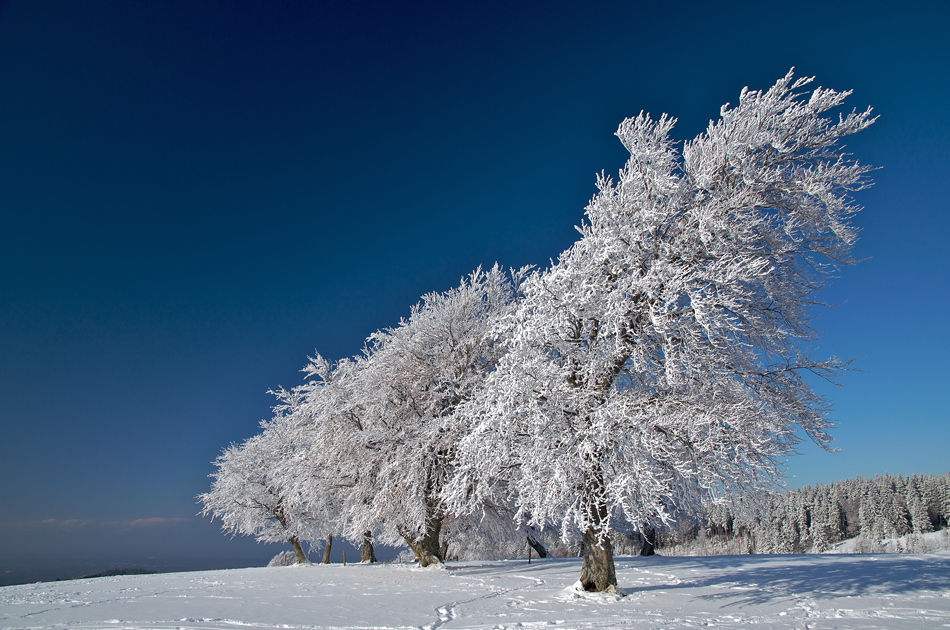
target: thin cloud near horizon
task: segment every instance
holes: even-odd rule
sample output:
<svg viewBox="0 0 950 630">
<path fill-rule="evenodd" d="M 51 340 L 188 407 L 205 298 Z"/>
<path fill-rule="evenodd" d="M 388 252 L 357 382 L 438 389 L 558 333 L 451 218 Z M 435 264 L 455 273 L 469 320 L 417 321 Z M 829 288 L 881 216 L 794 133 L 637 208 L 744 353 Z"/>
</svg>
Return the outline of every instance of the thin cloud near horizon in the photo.
<svg viewBox="0 0 950 630">
<path fill-rule="evenodd" d="M 21 521 L 0 522 L 0 527 L 19 529 L 44 527 L 65 530 L 70 530 L 85 527 L 122 528 L 155 527 L 201 522 L 198 517 L 150 517 L 124 521 L 99 521 L 83 519 L 49 519 Z"/>
</svg>

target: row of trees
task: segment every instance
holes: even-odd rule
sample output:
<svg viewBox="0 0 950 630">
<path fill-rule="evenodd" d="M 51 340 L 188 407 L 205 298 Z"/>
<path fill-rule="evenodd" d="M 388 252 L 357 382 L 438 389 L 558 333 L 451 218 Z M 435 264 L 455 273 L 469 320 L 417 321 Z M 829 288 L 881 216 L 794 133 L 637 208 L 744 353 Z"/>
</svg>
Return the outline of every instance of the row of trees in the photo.
<svg viewBox="0 0 950 630">
<path fill-rule="evenodd" d="M 783 493 L 741 497 L 707 504 L 697 518 L 660 533 L 656 544 L 672 548 L 704 546 L 709 550 L 715 546 L 733 552 L 782 553 L 824 552 L 847 539 L 863 537 L 868 551 L 877 548 L 880 541 L 912 534 L 922 534 L 946 528 L 950 522 L 950 473 L 940 475 L 917 475 L 909 477 L 882 475 L 870 479 L 856 478 L 825 485 L 811 486 Z"/>
<path fill-rule="evenodd" d="M 797 441 L 796 430 L 823 446 L 829 444 L 827 406 L 805 381 L 808 373 L 831 379 L 845 365 L 836 359 L 814 359 L 802 346 L 816 337 L 810 324 L 817 294 L 841 263 L 849 263 L 855 232 L 848 222 L 856 209 L 848 194 L 865 187 L 868 168 L 848 158 L 839 142 L 873 123 L 870 110 L 826 118 L 849 94 L 818 88 L 809 95 L 798 91 L 812 79 L 793 79 L 791 71 L 767 91 L 742 90 L 737 107 L 722 106 L 720 119 L 679 151 L 669 136 L 676 120 L 664 115 L 658 121 L 644 114 L 624 121 L 616 133 L 631 155 L 616 181 L 601 174 L 577 242 L 546 270 L 477 270 L 450 292 L 427 294 L 400 325 L 371 334 L 361 355 L 332 364 L 318 355 L 306 366 L 305 384 L 276 392 L 279 402 L 261 435 L 224 452 L 210 493 L 201 496 L 207 514 L 219 516 L 227 529 L 268 539 L 338 535 L 361 542 L 368 531 L 385 544 L 407 543 L 423 566 L 445 559 L 448 541 L 510 540 L 512 531 L 532 527 L 557 532 L 562 540 L 583 540 L 582 585 L 590 591 L 616 588 L 610 533 L 667 524 L 708 497 L 770 486 L 777 478 L 779 461 Z M 270 452 L 265 474 L 244 472 L 248 447 Z M 253 480 L 254 490 L 243 491 L 227 477 Z"/>
</svg>

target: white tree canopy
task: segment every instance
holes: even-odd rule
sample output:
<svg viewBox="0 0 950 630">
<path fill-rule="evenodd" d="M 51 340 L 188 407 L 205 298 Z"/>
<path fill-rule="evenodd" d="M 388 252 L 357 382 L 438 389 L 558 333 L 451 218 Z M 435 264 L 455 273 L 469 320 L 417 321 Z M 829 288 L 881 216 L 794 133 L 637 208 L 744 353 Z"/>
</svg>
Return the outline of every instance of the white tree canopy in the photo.
<svg viewBox="0 0 950 630">
<path fill-rule="evenodd" d="M 457 475 L 444 493 L 451 509 L 464 511 L 509 492 L 533 525 L 559 524 L 565 537 L 584 531 L 586 540 L 605 546 L 612 521 L 641 522 L 663 516 L 698 494 L 766 485 L 778 472 L 778 463 L 796 441 L 796 427 L 820 445 L 829 444 L 827 406 L 803 378 L 807 372 L 829 377 L 843 366 L 837 359 L 813 359 L 802 345 L 815 337 L 810 324 L 816 294 L 840 263 L 849 263 L 855 232 L 847 223 L 856 209 L 848 193 L 866 187 L 869 168 L 850 160 L 838 141 L 871 125 L 870 110 L 830 119 L 822 116 L 850 94 L 818 88 L 809 96 L 797 92 L 812 79 L 794 79 L 791 72 L 766 91 L 743 90 L 737 107 L 723 106 L 720 119 L 678 152 L 669 135 L 676 120 L 664 115 L 658 121 L 643 113 L 622 123 L 616 133 L 631 155 L 616 181 L 602 174 L 578 241 L 550 269 L 533 274 L 523 285 L 524 298 L 507 324 L 508 353 L 456 414 L 472 431 L 461 443 Z M 608 581 L 584 585 L 599 590 L 611 586 Z"/>
<path fill-rule="evenodd" d="M 811 355 L 818 294 L 842 264 L 849 264 L 856 231 L 849 223 L 857 208 L 850 194 L 869 185 L 868 170 L 843 151 L 842 139 L 874 123 L 870 110 L 828 117 L 851 93 L 819 88 L 803 93 L 811 78 L 794 79 L 791 71 L 767 91 L 742 90 L 737 106 L 723 105 L 719 119 L 679 151 L 670 136 L 676 119 L 642 114 L 623 121 L 616 134 L 631 154 L 616 180 L 601 173 L 577 242 L 544 271 L 476 270 L 451 291 L 426 294 L 399 325 L 371 334 L 362 355 L 332 364 L 318 355 L 306 366 L 306 384 L 276 393 L 280 402 L 262 434 L 222 453 L 211 492 L 201 496 L 205 513 L 221 518 L 226 530 L 270 540 L 342 534 L 356 543 L 371 531 L 384 543 L 407 542 L 423 565 L 443 559 L 442 525 L 460 539 L 475 541 L 512 526 L 557 527 L 563 541 L 583 536 L 585 557 L 581 583 L 591 591 L 616 586 L 609 533 L 620 525 L 626 530 L 666 523 L 709 496 L 771 487 L 800 432 L 823 447 L 830 445 L 829 406 L 805 380 L 811 375 L 832 379 L 848 363 Z"/>
<path fill-rule="evenodd" d="M 310 463 L 333 472 L 343 489 L 341 511 L 344 536 L 358 541 L 366 530 L 376 532 L 382 542 L 393 544 L 407 541 L 424 563 L 439 560 L 439 531 L 446 513 L 441 502 L 441 490 L 453 471 L 456 445 L 467 431 L 454 415 L 459 402 L 465 400 L 496 363 L 504 347 L 495 330 L 496 321 L 513 307 L 516 287 L 525 271 L 507 275 L 498 265 L 489 271 L 477 270 L 448 292 L 427 294 L 396 327 L 380 330 L 370 336 L 363 355 L 332 367 L 318 356 L 307 369 L 314 382 L 306 404 L 315 432 Z"/>
<path fill-rule="evenodd" d="M 203 507 L 201 514 L 220 518 L 224 530 L 233 534 L 250 535 L 262 542 L 291 542 L 299 559 L 303 560 L 298 541 L 311 539 L 322 518 L 313 511 L 314 503 L 306 504 L 294 495 L 295 489 L 286 471 L 293 469 L 292 463 L 301 454 L 301 445 L 282 405 L 277 405 L 274 419 L 262 423 L 263 431 L 239 445 L 231 444 L 215 461 L 216 471 L 211 475 L 214 479 L 210 492 L 198 495 Z"/>
</svg>

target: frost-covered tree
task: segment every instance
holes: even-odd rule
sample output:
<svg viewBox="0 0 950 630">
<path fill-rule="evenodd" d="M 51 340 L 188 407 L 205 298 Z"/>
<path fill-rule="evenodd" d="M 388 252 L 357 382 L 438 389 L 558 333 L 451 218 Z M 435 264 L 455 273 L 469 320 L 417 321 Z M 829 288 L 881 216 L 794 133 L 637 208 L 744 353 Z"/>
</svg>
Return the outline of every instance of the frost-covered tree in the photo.
<svg viewBox="0 0 950 630">
<path fill-rule="evenodd" d="M 525 271 L 509 274 L 497 266 L 487 271 L 477 270 L 448 292 L 427 294 L 396 327 L 381 330 L 370 336 L 363 356 L 333 367 L 318 358 L 306 369 L 324 385 L 314 390 L 308 405 L 320 436 L 313 441 L 317 453 L 312 460 L 335 472 L 343 487 L 341 512 L 344 536 L 360 542 L 367 531 L 374 532 L 376 539 L 389 544 L 407 543 L 423 566 L 442 561 L 441 528 L 448 515 L 441 497 L 442 487 L 452 475 L 457 443 L 467 433 L 454 411 L 495 366 L 505 347 L 498 339 L 495 323 L 514 306 L 516 287 Z"/>
<path fill-rule="evenodd" d="M 939 476 L 926 478 L 922 483 L 924 498 L 927 508 L 929 517 L 934 528 L 950 526 L 950 473 Z"/>
<path fill-rule="evenodd" d="M 826 551 L 845 539 L 862 535 L 857 547 L 866 551 L 878 549 L 882 540 L 908 534 L 922 534 L 940 526 L 931 520 L 927 508 L 928 502 L 942 495 L 927 491 L 950 479 L 950 474 L 935 476 L 894 477 L 885 474 L 869 479 L 856 478 L 814 487 L 809 486 L 779 494 L 769 493 L 762 495 L 734 495 L 704 503 L 699 519 L 702 529 L 684 528 L 679 518 L 673 527 L 681 534 L 681 540 L 674 540 L 673 544 L 686 544 L 690 552 L 729 551 L 736 554 L 737 545 L 728 545 L 747 534 L 753 545 L 745 548 L 754 553 L 815 553 Z M 676 537 L 668 527 L 661 537 L 662 543 Z M 712 548 L 699 538 L 714 538 Z M 803 528 L 802 513 L 807 513 L 807 530 Z M 908 543 L 913 550 L 913 538 Z"/>
<path fill-rule="evenodd" d="M 441 546 L 443 559 L 464 560 L 504 559 L 524 557 L 530 545 L 537 557 L 539 550 L 547 553 L 543 540 L 538 532 L 527 527 L 518 527 L 513 517 L 514 511 L 506 507 L 491 506 L 484 509 L 478 513 L 460 516 L 449 514 L 443 519 Z"/>
<path fill-rule="evenodd" d="M 812 509 L 813 517 L 811 522 L 809 535 L 812 549 L 819 552 L 826 551 L 833 545 L 842 540 L 843 513 L 838 502 L 832 495 L 828 487 L 824 486 L 817 487 L 812 499 Z"/>
<path fill-rule="evenodd" d="M 250 535 L 262 542 L 290 542 L 298 562 L 307 562 L 299 541 L 310 539 L 319 520 L 318 516 L 294 494 L 295 490 L 288 480 L 286 470 L 299 452 L 299 446 L 282 413 L 279 409 L 273 420 L 262 423 L 263 431 L 239 445 L 231 444 L 214 462 L 217 469 L 211 476 L 214 480 L 210 492 L 199 495 L 198 499 L 203 504 L 202 515 L 221 519 L 223 529 L 232 534 Z"/>
<path fill-rule="evenodd" d="M 932 530 L 932 526 L 927 511 L 926 506 L 921 497 L 920 493 L 913 490 L 909 490 L 905 498 L 911 526 L 911 533 L 918 534 L 926 533 Z"/>
<path fill-rule="evenodd" d="M 696 500 L 698 495 L 764 487 L 778 474 L 778 462 L 796 441 L 797 429 L 822 446 L 829 444 L 827 405 L 804 380 L 807 373 L 830 378 L 843 366 L 838 360 L 813 358 L 802 346 L 816 336 L 810 322 L 818 292 L 841 263 L 849 263 L 855 232 L 848 220 L 857 209 L 849 194 L 866 186 L 868 168 L 849 159 L 839 141 L 873 123 L 869 110 L 831 119 L 824 116 L 850 93 L 818 88 L 808 95 L 799 92 L 811 79 L 793 79 L 791 72 L 766 91 L 742 90 L 737 107 L 722 106 L 721 118 L 679 151 L 669 136 L 676 120 L 664 115 L 658 121 L 644 114 L 625 120 L 616 133 L 631 155 L 616 181 L 602 174 L 578 241 L 547 270 L 533 274 L 523 285 L 524 296 L 507 325 L 508 351 L 472 398 L 462 403 L 459 413 L 473 429 L 461 444 L 458 473 L 446 493 L 452 507 L 465 511 L 508 490 L 531 524 L 560 526 L 563 537 L 583 535 L 585 555 L 580 583 L 588 590 L 610 590 L 616 583 L 609 533 L 616 522 L 636 523 Z"/>
<path fill-rule="evenodd" d="M 285 495 L 284 508 L 293 513 L 307 515 L 310 529 L 309 541 L 324 540 L 322 563 L 329 563 L 333 537 L 342 527 L 340 513 L 346 483 L 336 469 L 327 465 L 326 453 L 319 452 L 326 447 L 326 442 L 321 436 L 319 429 L 325 418 L 312 416 L 310 403 L 315 398 L 324 397 L 330 389 L 325 382 L 315 380 L 289 390 L 281 388 L 272 392 L 280 402 L 274 407 L 275 419 L 264 431 L 280 429 L 284 442 L 293 445 L 282 454 L 274 453 L 274 459 L 280 461 L 274 475 Z"/>
<path fill-rule="evenodd" d="M 293 389 L 296 441 L 299 445 L 300 455 L 295 461 L 296 470 L 285 470 L 285 476 L 294 478 L 295 496 L 306 506 L 319 505 L 325 515 L 323 563 L 329 563 L 334 534 L 349 532 L 351 541 L 360 543 L 362 548 L 368 541 L 364 533 L 358 539 L 353 533 L 353 527 L 347 528 L 346 509 L 365 489 L 374 472 L 366 468 L 363 451 L 366 444 L 353 437 L 360 431 L 360 406 L 354 402 L 363 383 L 360 378 L 363 361 L 359 358 L 342 360 L 333 364 L 318 354 L 310 360 L 303 370 L 307 376 L 306 384 Z"/>
</svg>

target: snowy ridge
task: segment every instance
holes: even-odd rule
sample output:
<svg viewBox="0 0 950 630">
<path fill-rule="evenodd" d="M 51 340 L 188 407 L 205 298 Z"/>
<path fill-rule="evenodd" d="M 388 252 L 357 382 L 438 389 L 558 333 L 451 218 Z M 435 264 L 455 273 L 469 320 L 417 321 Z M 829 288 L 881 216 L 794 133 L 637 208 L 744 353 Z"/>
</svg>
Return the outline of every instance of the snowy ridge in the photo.
<svg viewBox="0 0 950 630">
<path fill-rule="evenodd" d="M 877 542 L 861 536 L 838 543 L 833 549 L 822 553 L 950 553 L 950 530 L 945 529 L 940 531 L 921 534 L 909 534 L 895 538 L 889 538 Z"/>
<path fill-rule="evenodd" d="M 0 587 L 0 628 L 36 630 L 82 629 L 217 630 L 289 628 L 295 630 L 332 628 L 393 630 L 413 627 L 427 630 L 536 628 L 633 629 L 724 627 L 729 628 L 937 628 L 950 626 L 950 551 L 930 554 L 824 555 L 617 558 L 618 581 L 627 597 L 578 593 L 574 590 L 580 559 L 453 563 L 438 571 L 403 565 L 317 565 L 115 577 Z"/>
</svg>

